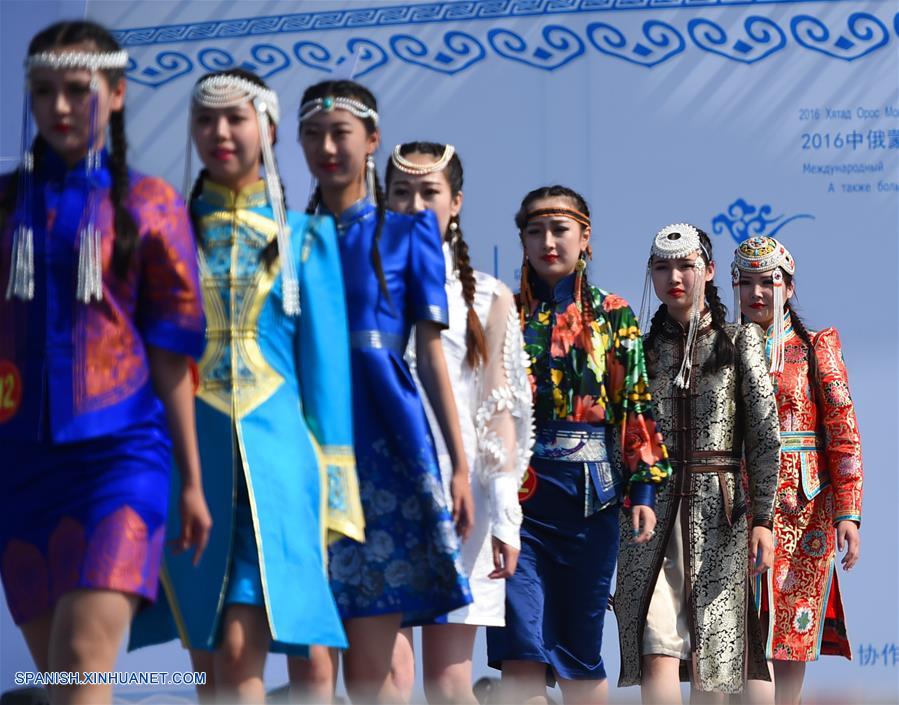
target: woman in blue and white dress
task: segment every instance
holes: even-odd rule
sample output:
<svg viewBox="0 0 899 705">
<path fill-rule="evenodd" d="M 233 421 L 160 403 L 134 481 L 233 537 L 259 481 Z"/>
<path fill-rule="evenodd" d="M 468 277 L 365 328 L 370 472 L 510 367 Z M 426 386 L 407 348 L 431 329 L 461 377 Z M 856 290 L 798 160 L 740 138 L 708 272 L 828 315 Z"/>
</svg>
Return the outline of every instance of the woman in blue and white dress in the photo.
<svg viewBox="0 0 899 705">
<path fill-rule="evenodd" d="M 462 548 L 463 565 L 472 589 L 474 603 L 422 624 L 423 665 L 425 693 L 430 702 L 476 702 L 472 689 L 471 658 L 477 627 L 505 625 L 505 579 L 515 573 L 520 542 L 521 511 L 517 492 L 528 461 L 533 438 L 530 386 L 527 377 L 522 337 L 513 296 L 508 287 L 490 275 L 473 269 L 459 221 L 462 204 L 463 166 L 454 146 L 427 142 L 413 142 L 396 146 L 387 167 L 386 180 L 389 208 L 411 214 L 427 209 L 434 211 L 444 237 L 445 285 L 449 308 L 449 327 L 441 333 L 468 463 L 475 506 L 474 528 Z M 394 680 L 405 696 L 410 696 L 415 673 L 411 628 L 401 630 L 393 658 Z M 444 483 L 448 492 L 453 475 L 450 459 L 432 419 Z M 415 354 L 411 344 L 408 356 Z"/>
</svg>

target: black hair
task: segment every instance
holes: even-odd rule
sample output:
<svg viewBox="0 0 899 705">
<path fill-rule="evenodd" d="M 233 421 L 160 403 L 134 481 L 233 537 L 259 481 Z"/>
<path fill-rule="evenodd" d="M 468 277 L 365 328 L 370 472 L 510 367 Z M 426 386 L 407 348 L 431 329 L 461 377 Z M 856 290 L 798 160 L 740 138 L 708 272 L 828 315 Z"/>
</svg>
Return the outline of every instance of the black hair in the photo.
<svg viewBox="0 0 899 705">
<path fill-rule="evenodd" d="M 195 235 L 199 246 L 202 247 L 202 234 L 201 225 L 194 211 L 194 204 L 202 193 L 204 180 L 210 177 L 207 169 L 203 168 L 199 173 L 192 187 L 188 203 L 189 212 Z M 209 78 L 217 76 L 231 76 L 246 80 L 265 89 L 270 89 L 265 81 L 256 74 L 243 68 L 238 67 L 221 71 L 209 73 L 202 76 L 197 80 L 196 85 Z M 277 238 L 273 238 L 260 253 L 260 259 L 265 265 L 267 269 L 271 269 L 278 256 L 278 247 Z M 285 211 L 287 207 L 286 194 L 283 182 L 278 175 L 282 190 Z M 273 146 L 277 141 L 277 126 L 273 124 L 275 134 L 272 142 Z"/>
<path fill-rule="evenodd" d="M 476 285 L 468 245 L 464 238 L 458 216 L 451 216 L 450 229 L 443 235 L 453 246 L 453 255 L 458 269 L 463 298 L 467 307 L 466 342 L 466 361 L 473 368 L 487 360 L 487 349 L 484 329 L 474 309 L 474 300 Z M 453 198 L 462 191 L 464 178 L 463 167 L 457 151 L 455 151 L 442 172 L 450 188 Z M 446 145 L 432 142 L 417 141 L 400 144 L 400 154 L 404 156 L 414 153 L 425 154 L 439 158 L 445 153 Z M 397 171 L 392 160 L 388 160 L 385 178 L 387 192 Z M 452 225 L 457 226 L 452 231 Z"/>
<path fill-rule="evenodd" d="M 515 224 L 523 241 L 523 235 L 531 205 L 536 201 L 549 198 L 564 198 L 570 201 L 574 208 L 589 219 L 590 211 L 587 203 L 583 196 L 569 187 L 556 184 L 537 188 L 525 195 L 514 217 Z M 589 334 L 589 322 L 595 320 L 586 269 L 586 267 L 578 278 L 574 297 L 579 307 L 583 323 L 582 332 L 585 349 L 592 350 L 592 344 Z M 520 315 L 523 320 L 529 313 L 533 298 L 533 286 L 537 276 L 523 252 L 520 285 L 518 298 Z M 589 243 L 586 254 L 590 254 Z"/>
<path fill-rule="evenodd" d="M 112 262 L 113 271 L 121 280 L 127 277 L 132 259 L 139 241 L 138 228 L 133 216 L 125 205 L 130 189 L 130 177 L 127 162 L 127 142 L 125 130 L 124 106 L 121 110 L 111 112 L 109 121 L 110 141 L 111 146 L 109 160 L 111 176 L 110 198 L 113 208 L 114 243 Z M 58 22 L 44 29 L 33 37 L 27 51 L 29 56 L 54 49 L 81 44 L 93 44 L 99 52 L 117 52 L 122 48 L 107 30 L 99 24 L 90 21 L 76 20 Z M 14 210 L 18 194 L 19 169 L 11 177 L 0 206 L 0 223 Z M 35 171 L 39 169 L 49 146 L 39 134 L 31 146 Z M 124 78 L 124 69 L 106 69 L 102 71 L 111 90 Z"/>
<path fill-rule="evenodd" d="M 736 357 L 736 347 L 725 327 L 727 320 L 727 309 L 720 296 L 713 279 L 706 282 L 704 290 L 705 300 L 711 314 L 712 328 L 718 332 L 713 352 L 702 368 L 702 373 L 712 373 L 734 364 Z M 655 374 L 655 364 L 656 360 L 655 343 L 667 314 L 666 308 L 664 304 L 657 309 L 652 319 L 645 343 L 646 356 L 648 369 L 651 375 Z M 713 259 L 711 239 L 703 230 L 696 228 L 702 247 L 699 255 L 708 267 Z"/>
<path fill-rule="evenodd" d="M 326 80 L 308 87 L 304 92 L 301 99 L 301 106 L 312 100 L 329 96 L 355 99 L 377 113 L 377 102 L 370 90 L 358 83 L 348 80 Z M 377 209 L 376 224 L 371 254 L 372 264 L 378 279 L 381 291 L 389 301 L 390 297 L 385 278 L 379 248 L 379 243 L 386 215 L 386 198 L 376 172 L 374 176 L 375 188 L 374 195 Z M 307 214 L 314 214 L 322 200 L 321 190 L 318 186 L 311 197 L 306 210 Z M 361 119 L 368 134 L 374 133 L 378 128 L 374 120 L 369 117 Z"/>
</svg>

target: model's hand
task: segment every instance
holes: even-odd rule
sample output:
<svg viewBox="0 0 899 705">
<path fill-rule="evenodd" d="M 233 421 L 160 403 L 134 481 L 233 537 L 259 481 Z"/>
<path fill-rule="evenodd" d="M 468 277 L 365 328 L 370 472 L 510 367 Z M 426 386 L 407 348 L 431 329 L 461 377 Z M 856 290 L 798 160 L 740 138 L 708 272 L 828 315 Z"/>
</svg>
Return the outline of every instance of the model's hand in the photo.
<svg viewBox="0 0 899 705">
<path fill-rule="evenodd" d="M 454 472 L 451 484 L 451 493 L 453 505 L 452 516 L 457 532 L 464 542 L 468 537 L 474 522 L 474 503 L 469 480 L 469 474 L 466 467 L 464 471 Z"/>
<path fill-rule="evenodd" d="M 173 552 L 180 553 L 194 546 L 193 565 L 197 565 L 207 545 L 212 524 L 212 520 L 201 488 L 197 486 L 182 489 L 180 500 L 181 532 L 179 538 L 174 541 Z"/>
<path fill-rule="evenodd" d="M 774 548 L 773 533 L 769 528 L 762 526 L 757 526 L 752 529 L 750 540 L 750 558 L 753 568 L 753 576 L 759 575 L 772 568 L 774 557 Z"/>
<path fill-rule="evenodd" d="M 841 562 L 844 570 L 848 571 L 855 566 L 859 559 L 860 547 L 860 534 L 859 529 L 855 521 L 849 520 L 841 520 L 837 526 L 837 548 L 842 554 L 845 550 L 845 555 L 842 557 Z"/>
<path fill-rule="evenodd" d="M 516 548 L 507 544 L 494 536 L 492 538 L 492 546 L 493 560 L 495 569 L 487 576 L 491 579 L 502 579 L 511 577 L 515 572 L 520 551 Z"/>
<path fill-rule="evenodd" d="M 631 509 L 631 514 L 633 534 L 633 543 L 642 544 L 647 542 L 655 535 L 654 531 L 657 521 L 654 509 L 646 505 L 634 505 Z"/>
</svg>

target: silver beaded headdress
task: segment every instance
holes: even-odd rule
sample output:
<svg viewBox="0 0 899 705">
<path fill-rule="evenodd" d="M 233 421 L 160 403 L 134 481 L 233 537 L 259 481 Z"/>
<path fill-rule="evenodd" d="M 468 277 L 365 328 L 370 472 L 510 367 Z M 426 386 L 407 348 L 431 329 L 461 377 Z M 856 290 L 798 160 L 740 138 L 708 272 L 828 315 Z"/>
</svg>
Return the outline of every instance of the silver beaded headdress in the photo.
<svg viewBox="0 0 899 705">
<path fill-rule="evenodd" d="M 694 253 L 700 253 L 710 260 L 709 253 L 703 245 L 696 227 L 686 223 L 679 223 L 667 226 L 658 232 L 655 237 L 648 262 L 641 306 L 640 319 L 642 323 L 648 313 L 650 294 L 652 289 L 651 276 L 652 257 L 664 259 L 682 259 Z M 698 334 L 704 286 L 702 281 L 706 268 L 706 262 L 701 255 L 695 261 L 696 280 L 694 285 L 689 324 L 681 368 L 673 384 L 681 388 L 686 388 L 690 384 L 693 348 Z"/>
<path fill-rule="evenodd" d="M 283 294 L 283 311 L 289 316 L 297 316 L 300 312 L 299 288 L 295 262 L 290 255 L 290 231 L 287 225 L 286 211 L 281 183 L 270 135 L 270 124 L 277 125 L 280 119 L 280 110 L 277 94 L 273 91 L 241 77 L 227 74 L 215 74 L 200 80 L 194 88 L 192 95 L 192 105 L 215 109 L 237 106 L 247 102 L 251 103 L 256 111 L 268 197 L 272 207 L 277 229 L 277 241 L 281 266 Z M 191 170 L 191 146 L 189 129 L 185 175 L 185 194 L 189 189 Z"/>
<path fill-rule="evenodd" d="M 731 269 L 734 301 L 735 321 L 739 322 L 741 318 L 740 285 L 740 272 L 771 272 L 773 284 L 773 328 L 770 367 L 770 372 L 783 372 L 786 333 L 783 315 L 785 300 L 785 289 L 784 272 L 792 276 L 795 272 L 795 261 L 787 248 L 774 238 L 766 236 L 755 236 L 743 241 L 736 249 Z"/>
<path fill-rule="evenodd" d="M 23 121 L 17 211 L 19 222 L 13 234 L 9 277 L 6 293 L 7 301 L 14 297 L 24 301 L 32 301 L 34 294 L 34 237 L 32 207 L 34 162 L 32 146 L 31 91 L 30 80 L 31 70 L 40 68 L 54 70 L 84 69 L 91 72 L 90 90 L 89 137 L 86 165 L 88 189 L 87 204 L 79 229 L 78 244 L 78 275 L 76 295 L 78 300 L 85 304 L 102 299 L 102 256 L 101 233 L 96 225 L 97 197 L 93 189 L 94 177 L 101 165 L 97 141 L 98 98 L 99 84 L 98 72 L 104 70 L 124 70 L 128 65 L 129 57 L 126 51 L 100 52 L 62 50 L 36 53 L 28 56 L 24 63 L 27 77 L 23 105 Z"/>
<path fill-rule="evenodd" d="M 402 145 L 398 143 L 395 147 L 391 155 L 391 161 L 396 169 L 410 175 L 421 176 L 442 171 L 448 164 L 456 151 L 453 145 L 447 144 L 444 148 L 443 154 L 436 160 L 428 164 L 419 164 L 412 162 L 404 157 L 401 152 Z"/>
<path fill-rule="evenodd" d="M 299 122 L 303 121 L 319 112 L 330 112 L 336 109 L 341 109 L 349 112 L 360 119 L 371 119 L 377 128 L 379 117 L 377 111 L 358 100 L 348 97 L 326 96 L 309 100 L 301 105 L 299 112 Z"/>
</svg>

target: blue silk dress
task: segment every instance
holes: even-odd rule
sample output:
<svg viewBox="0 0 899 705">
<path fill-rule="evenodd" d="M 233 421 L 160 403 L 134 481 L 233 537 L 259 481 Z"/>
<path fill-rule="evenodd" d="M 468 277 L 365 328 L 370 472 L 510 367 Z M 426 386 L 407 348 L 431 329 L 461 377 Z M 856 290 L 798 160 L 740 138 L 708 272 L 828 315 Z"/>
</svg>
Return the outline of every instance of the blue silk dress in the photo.
<svg viewBox="0 0 899 705">
<path fill-rule="evenodd" d="M 196 411 L 204 490 L 214 522 L 209 543 L 200 565 L 193 567 L 190 556 L 166 554 L 163 575 L 169 614 L 159 605 L 136 619 L 131 648 L 173 639 L 172 616 L 184 643 L 194 649 L 217 649 L 224 611 L 230 603 L 261 606 L 272 634 L 271 651 L 303 656 L 311 644 L 345 648 L 347 642 L 329 584 L 325 560 L 327 539 L 345 536 L 351 545 L 363 539 L 363 520 L 354 463 L 351 408 L 349 346 L 337 239 L 332 218 L 287 212 L 300 291 L 301 315 L 290 318 L 283 313 L 280 257 L 268 268 L 259 257 L 278 232 L 262 180 L 235 193 L 206 179 L 201 195 L 190 205 L 200 227 L 200 271 L 208 322 L 206 353 L 200 361 Z M 179 535 L 177 516 L 169 520 L 169 537 Z"/>
<path fill-rule="evenodd" d="M 0 442 L 4 465 L 0 477 L 0 569 L 10 610 L 16 624 L 26 623 L 48 612 L 65 593 L 80 589 L 109 589 L 155 600 L 169 494 L 170 444 L 163 407 L 153 390 L 147 352 L 148 345 L 197 358 L 202 352 L 204 326 L 194 241 L 183 200 L 166 182 L 131 171 L 129 191 L 124 201 L 138 228 L 138 242 L 127 278 L 121 278 L 111 269 L 115 235 L 107 154 L 101 153 L 101 167 L 90 180 L 83 161 L 71 168 L 49 149 L 36 166 L 31 210 L 34 233 L 34 299 L 25 301 L 0 295 Z M 97 200 L 96 226 L 101 230 L 103 299 L 86 304 L 76 301 L 79 232 L 91 193 Z M 9 276 L 12 235 L 23 214 L 19 211 L 7 218 L 0 235 L 0 281 L 5 288 Z M 0 181 L 0 193 L 12 185 L 9 175 Z"/>
<path fill-rule="evenodd" d="M 413 323 L 428 320 L 446 328 L 448 318 L 441 236 L 433 213 L 426 211 L 412 216 L 386 211 L 378 245 L 389 298 L 381 291 L 371 256 L 378 218 L 376 206 L 363 199 L 336 218 L 350 330 L 355 451 L 366 526 L 364 545 L 344 539 L 332 544 L 330 564 L 331 584 L 343 619 L 400 612 L 407 624 L 430 619 L 472 602 L 470 589 L 461 567 L 459 544 L 441 479 L 433 440 L 418 391 L 403 356 Z"/>
</svg>

